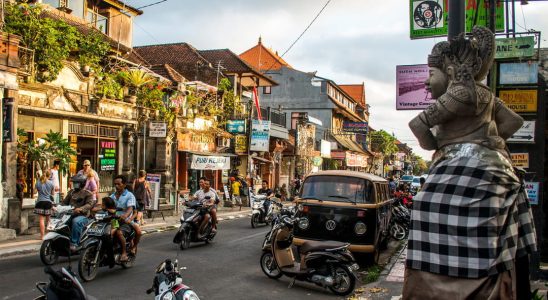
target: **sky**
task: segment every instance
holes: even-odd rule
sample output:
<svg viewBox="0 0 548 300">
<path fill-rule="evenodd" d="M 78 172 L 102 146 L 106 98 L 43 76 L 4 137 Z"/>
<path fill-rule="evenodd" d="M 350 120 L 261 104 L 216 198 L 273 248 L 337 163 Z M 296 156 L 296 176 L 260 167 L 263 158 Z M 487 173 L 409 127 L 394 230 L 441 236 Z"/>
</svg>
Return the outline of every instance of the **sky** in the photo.
<svg viewBox="0 0 548 300">
<path fill-rule="evenodd" d="M 409 2 L 402 0 L 381 1 L 365 0 L 332 0 L 308 30 L 283 57 L 293 68 L 306 72 L 317 71 L 318 76 L 328 78 L 339 84 L 356 84 L 365 83 L 366 101 L 370 106 L 370 126 L 377 130 L 382 129 L 394 134 L 400 141 L 409 145 L 415 153 L 429 161 L 432 153 L 422 149 L 406 124 L 421 111 L 396 111 L 396 65 L 424 64 L 433 45 L 446 38 L 435 38 L 411 40 L 409 36 Z M 256 45 L 260 35 L 264 45 L 283 54 L 311 22 L 328 0 L 170 0 L 143 9 L 144 14 L 135 18 L 133 33 L 135 46 L 165 43 L 186 42 L 200 50 L 228 48 L 238 55 Z M 520 1 L 516 1 L 516 32 L 523 32 L 532 29 L 542 32 L 541 47 L 548 47 L 547 37 L 548 33 L 548 2 L 531 2 L 527 5 L 520 5 Z M 128 0 L 128 4 L 138 8 L 155 2 L 159 0 Z"/>
</svg>

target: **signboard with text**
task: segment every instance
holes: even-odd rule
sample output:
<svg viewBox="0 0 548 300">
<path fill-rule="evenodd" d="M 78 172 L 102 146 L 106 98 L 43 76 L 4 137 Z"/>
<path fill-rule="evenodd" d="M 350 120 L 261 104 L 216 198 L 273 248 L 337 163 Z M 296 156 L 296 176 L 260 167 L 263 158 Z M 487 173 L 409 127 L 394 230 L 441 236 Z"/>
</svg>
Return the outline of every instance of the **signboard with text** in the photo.
<svg viewBox="0 0 548 300">
<path fill-rule="evenodd" d="M 531 205 L 538 205 L 539 197 L 539 182 L 525 182 L 525 189 L 527 193 L 528 198 Z"/>
<path fill-rule="evenodd" d="M 345 132 L 362 133 L 366 134 L 368 131 L 368 122 L 356 122 L 344 121 L 343 124 L 343 131 Z"/>
<path fill-rule="evenodd" d="M 100 143 L 100 148 L 99 159 L 100 171 L 115 171 L 116 167 L 116 141 L 102 140 Z"/>
<path fill-rule="evenodd" d="M 246 124 L 245 120 L 228 120 L 227 123 L 227 132 L 232 133 L 242 133 L 242 134 L 246 132 Z"/>
<path fill-rule="evenodd" d="M 146 207 L 147 210 L 159 210 L 159 200 L 160 192 L 161 174 L 147 174 L 146 179 L 148 181 L 150 189 L 151 189 L 151 199 L 149 199 L 149 206 Z"/>
<path fill-rule="evenodd" d="M 234 135 L 235 143 L 235 153 L 238 154 L 243 154 L 247 152 L 247 149 L 248 137 L 244 135 L 236 135 L 235 137 Z"/>
<path fill-rule="evenodd" d="M 253 151 L 269 151 L 270 124 L 270 121 L 260 120 L 253 120 L 252 125 L 251 135 L 250 150 Z"/>
<path fill-rule="evenodd" d="M 507 141 L 507 142 L 512 143 L 534 143 L 535 129 L 535 121 L 524 121 L 524 122 L 520 129 L 510 137 Z"/>
<path fill-rule="evenodd" d="M 149 131 L 149 136 L 152 137 L 166 137 L 167 135 L 167 126 L 166 122 L 150 122 Z"/>
<path fill-rule="evenodd" d="M 206 156 L 193 154 L 191 162 L 191 169 L 198 170 L 230 170 L 230 157 L 222 156 Z"/>
<path fill-rule="evenodd" d="M 396 95 L 396 110 L 423 110 L 435 101 L 427 91 L 424 83 L 429 76 L 429 67 L 425 64 L 421 64 L 419 65 L 408 65 L 396 66 L 396 84 L 397 88 Z"/>
<path fill-rule="evenodd" d="M 529 153 L 510 153 L 513 166 L 518 167 L 525 168 L 529 168 Z"/>
<path fill-rule="evenodd" d="M 499 98 L 504 102 L 506 106 L 514 111 L 519 113 L 524 112 L 537 112 L 537 90 L 499 90 Z"/>
<path fill-rule="evenodd" d="M 517 58 L 528 57 L 533 57 L 535 50 L 535 41 L 534 36 L 525 36 L 527 37 L 504 38 L 496 39 L 495 42 L 496 46 L 495 59 Z"/>
<path fill-rule="evenodd" d="M 499 84 L 538 84 L 538 62 L 525 62 L 523 63 L 500 63 Z"/>
</svg>

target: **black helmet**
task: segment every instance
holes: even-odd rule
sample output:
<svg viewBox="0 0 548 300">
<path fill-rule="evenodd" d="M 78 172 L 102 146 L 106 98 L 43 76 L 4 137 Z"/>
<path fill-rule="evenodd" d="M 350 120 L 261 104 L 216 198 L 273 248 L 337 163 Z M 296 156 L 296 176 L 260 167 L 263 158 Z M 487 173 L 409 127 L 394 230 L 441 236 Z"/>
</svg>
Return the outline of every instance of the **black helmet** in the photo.
<svg viewBox="0 0 548 300">
<path fill-rule="evenodd" d="M 79 174 L 72 177 L 71 178 L 72 184 L 74 189 L 80 189 L 84 187 L 87 179 L 84 175 L 80 174 Z"/>
</svg>

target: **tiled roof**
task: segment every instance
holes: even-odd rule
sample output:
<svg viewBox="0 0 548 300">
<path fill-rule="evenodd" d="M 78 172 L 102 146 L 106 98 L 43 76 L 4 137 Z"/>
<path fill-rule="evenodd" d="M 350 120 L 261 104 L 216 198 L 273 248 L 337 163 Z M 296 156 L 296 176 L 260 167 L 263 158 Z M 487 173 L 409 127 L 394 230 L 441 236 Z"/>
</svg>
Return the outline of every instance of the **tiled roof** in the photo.
<svg viewBox="0 0 548 300">
<path fill-rule="evenodd" d="M 216 85 L 216 69 L 193 47 L 187 43 L 176 43 L 172 44 L 164 44 L 133 47 L 142 57 L 152 65 L 162 65 L 167 64 L 187 79 L 190 80 L 199 80 L 212 85 Z"/>
<path fill-rule="evenodd" d="M 135 51 L 133 50 L 129 51 L 131 52 L 124 54 L 126 55 L 122 55 L 122 59 L 123 58 L 129 61 L 138 65 L 145 66 L 149 66 L 150 64 L 141 56 Z"/>
<path fill-rule="evenodd" d="M 365 90 L 363 82 L 362 84 L 345 84 L 343 85 L 339 84 L 339 87 L 359 104 L 363 107 L 365 107 L 366 102 L 365 95 Z"/>
<path fill-rule="evenodd" d="M 197 52 L 206 59 L 216 68 L 219 61 L 224 72 L 229 73 L 241 73 L 252 72 L 254 69 L 229 49 L 213 49 L 211 50 L 200 50 Z"/>
<path fill-rule="evenodd" d="M 275 52 L 265 47 L 262 42 L 260 37 L 257 45 L 244 52 L 240 54 L 240 58 L 245 61 L 253 67 L 258 70 L 262 72 L 269 70 L 279 70 L 283 66 L 290 68 L 293 68 Z"/>
<path fill-rule="evenodd" d="M 165 64 L 161 65 L 154 65 L 148 68 L 152 71 L 168 79 L 173 82 L 179 83 L 186 82 L 186 79 L 168 64 Z"/>
</svg>

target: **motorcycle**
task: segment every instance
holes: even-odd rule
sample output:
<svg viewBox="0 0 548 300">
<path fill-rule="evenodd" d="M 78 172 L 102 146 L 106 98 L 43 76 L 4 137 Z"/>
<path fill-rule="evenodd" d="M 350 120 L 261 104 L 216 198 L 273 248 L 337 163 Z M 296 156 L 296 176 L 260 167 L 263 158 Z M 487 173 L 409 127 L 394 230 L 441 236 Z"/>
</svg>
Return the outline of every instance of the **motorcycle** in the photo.
<svg viewBox="0 0 548 300">
<path fill-rule="evenodd" d="M 174 263 L 169 259 L 167 259 L 157 267 L 155 276 L 152 287 L 147 290 L 146 293 L 150 294 L 154 292 L 155 296 L 155 300 L 175 299 L 176 300 L 199 300 L 198 295 L 189 287 L 183 284 L 182 277 L 179 271 L 178 262 L 176 259 Z M 186 268 L 180 268 L 181 270 Z"/>
<path fill-rule="evenodd" d="M 293 218 L 295 215 L 297 211 L 295 206 L 290 206 L 286 207 L 282 207 L 279 213 L 274 218 L 272 222 L 272 226 L 270 231 L 266 233 L 263 243 L 263 250 L 268 249 L 270 249 L 271 241 L 273 234 L 277 228 L 277 224 L 278 226 L 285 215 L 286 216 Z"/>
<path fill-rule="evenodd" d="M 292 278 L 290 287 L 294 284 L 295 280 L 307 281 L 328 289 L 336 295 L 345 296 L 350 294 L 354 291 L 357 278 L 354 272 L 360 268 L 348 248 L 349 244 L 335 241 L 323 241 L 305 242 L 299 249 L 301 259 L 300 262 L 296 260 L 293 251 L 292 243 L 293 239 L 293 228 L 295 224 L 300 219 L 283 216 L 273 229 L 270 246 L 263 249 L 263 253 L 260 260 L 261 269 L 267 277 L 274 279 L 279 278 L 284 275 Z"/>
<path fill-rule="evenodd" d="M 85 281 L 91 281 L 96 277 L 99 267 L 108 266 L 111 268 L 115 265 L 121 265 L 124 270 L 133 266 L 136 258 L 130 251 L 136 232 L 131 227 L 131 232 L 123 232 L 126 242 L 125 246 L 126 248 L 128 259 L 127 261 L 120 261 L 120 257 L 122 253 L 121 248 L 118 241 L 114 241 L 111 235 L 111 220 L 116 217 L 110 216 L 106 213 L 97 213 L 93 221 L 88 224 L 84 230 L 81 237 L 82 253 L 79 260 L 78 271 L 81 278 Z"/>
<path fill-rule="evenodd" d="M 51 267 L 47 266 L 44 271 L 50 278 L 50 282 L 40 282 L 36 283 L 36 288 L 43 294 L 33 300 L 69 299 L 78 300 L 84 300 L 88 298 L 82 286 L 70 269 L 61 268 L 61 270 L 55 271 Z"/>
<path fill-rule="evenodd" d="M 272 224 L 273 220 L 283 206 L 283 205 L 276 200 L 280 198 L 275 198 L 267 199 L 267 195 L 256 195 L 252 194 L 251 197 L 252 205 L 252 209 L 251 224 L 252 228 L 256 228 L 259 224 L 259 223 L 263 223 L 267 225 Z"/>
<path fill-rule="evenodd" d="M 213 222 L 211 217 L 209 214 L 210 206 L 204 206 L 200 201 L 185 202 L 186 207 L 180 219 L 181 224 L 172 242 L 180 245 L 180 249 L 183 250 L 189 248 L 191 242 L 204 242 L 207 244 L 212 241 L 216 234 L 213 230 Z M 200 231 L 201 224 L 206 215 L 208 215 L 208 221 L 203 229 Z M 209 200 L 208 196 L 205 200 Z"/>
<path fill-rule="evenodd" d="M 408 208 L 404 206 L 401 202 L 393 203 L 391 214 L 392 212 L 392 216 L 390 222 L 389 230 L 390 234 L 393 238 L 397 240 L 401 240 L 405 239 L 408 235 L 409 231 L 410 219 L 410 212 Z"/>
<path fill-rule="evenodd" d="M 47 226 L 48 233 L 44 236 L 39 253 L 42 264 L 49 265 L 55 264 L 58 260 L 59 256 L 66 256 L 77 254 L 77 252 L 71 252 L 70 247 L 71 227 L 73 208 L 71 205 L 66 206 L 58 205 L 54 213 Z"/>
</svg>

